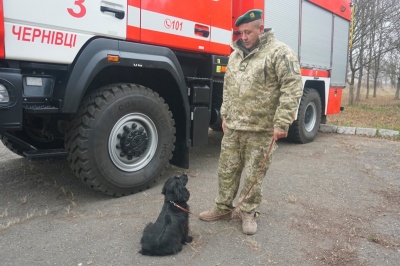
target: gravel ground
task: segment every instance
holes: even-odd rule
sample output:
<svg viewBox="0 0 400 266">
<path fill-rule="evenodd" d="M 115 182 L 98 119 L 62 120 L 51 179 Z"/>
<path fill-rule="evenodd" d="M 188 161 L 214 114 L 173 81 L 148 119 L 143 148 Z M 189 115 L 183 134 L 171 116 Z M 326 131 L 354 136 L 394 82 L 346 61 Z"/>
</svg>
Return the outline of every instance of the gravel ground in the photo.
<svg viewBox="0 0 400 266">
<path fill-rule="evenodd" d="M 148 257 L 138 254 L 140 237 L 146 224 L 156 219 L 163 203 L 161 189 L 166 177 L 186 171 L 190 177 L 188 186 L 191 191 L 190 205 L 192 212 L 198 213 L 212 206 L 217 190 L 217 166 L 222 134 L 210 131 L 210 145 L 191 149 L 191 165 L 189 170 L 170 167 L 162 179 L 151 188 L 143 192 L 120 198 L 112 198 L 90 190 L 75 179 L 65 160 L 28 161 L 13 154 L 0 145 L 0 250 L 1 265 L 229 265 L 398 265 L 400 255 L 400 142 L 373 138 L 325 133 L 320 133 L 314 142 L 304 145 L 279 142 L 279 148 L 274 154 L 273 163 L 267 174 L 264 185 L 264 199 L 260 209 L 261 214 L 258 220 L 259 230 L 255 236 L 244 236 L 238 220 L 209 222 L 200 221 L 194 216 L 190 216 L 190 226 L 194 241 L 184 247 L 183 251 L 176 255 L 164 257 Z"/>
</svg>

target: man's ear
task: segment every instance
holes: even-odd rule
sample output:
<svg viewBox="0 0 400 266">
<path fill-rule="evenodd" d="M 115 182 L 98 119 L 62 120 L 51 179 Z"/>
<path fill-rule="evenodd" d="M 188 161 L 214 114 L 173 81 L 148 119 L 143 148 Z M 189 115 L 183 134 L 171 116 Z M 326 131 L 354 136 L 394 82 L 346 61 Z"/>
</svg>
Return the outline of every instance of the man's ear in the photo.
<svg viewBox="0 0 400 266">
<path fill-rule="evenodd" d="M 264 31 L 264 26 L 262 23 L 259 28 L 260 29 L 260 33 L 263 33 Z"/>
</svg>

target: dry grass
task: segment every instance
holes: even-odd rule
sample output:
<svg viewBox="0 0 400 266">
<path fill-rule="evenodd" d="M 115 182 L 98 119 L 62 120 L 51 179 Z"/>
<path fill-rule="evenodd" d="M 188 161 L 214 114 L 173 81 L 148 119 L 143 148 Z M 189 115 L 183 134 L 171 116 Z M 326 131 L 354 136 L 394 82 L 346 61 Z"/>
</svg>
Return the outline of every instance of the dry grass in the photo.
<svg viewBox="0 0 400 266">
<path fill-rule="evenodd" d="M 373 98 L 370 94 L 369 100 L 364 96 L 366 95 L 365 91 L 361 91 L 361 98 L 359 103 L 352 105 L 348 105 L 349 97 L 349 89 L 343 90 L 342 105 L 345 109 L 339 114 L 328 116 L 327 124 L 341 126 L 360 127 L 371 128 L 397 130 L 400 131 L 400 100 L 394 100 L 395 90 L 383 90 L 381 89 L 377 91 L 377 97 Z"/>
</svg>

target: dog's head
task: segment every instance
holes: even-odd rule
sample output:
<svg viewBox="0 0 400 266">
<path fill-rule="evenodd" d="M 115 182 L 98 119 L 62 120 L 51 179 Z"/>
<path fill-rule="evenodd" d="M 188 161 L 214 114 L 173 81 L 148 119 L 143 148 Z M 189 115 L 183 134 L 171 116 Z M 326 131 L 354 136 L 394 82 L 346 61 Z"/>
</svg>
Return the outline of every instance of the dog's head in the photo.
<svg viewBox="0 0 400 266">
<path fill-rule="evenodd" d="M 186 187 L 187 181 L 188 183 L 188 178 L 186 174 L 182 174 L 184 175 L 178 176 L 170 177 L 165 183 L 162 190 L 162 194 L 165 195 L 165 201 L 167 202 L 171 201 L 176 202 L 186 202 L 189 200 L 190 194 Z"/>
</svg>

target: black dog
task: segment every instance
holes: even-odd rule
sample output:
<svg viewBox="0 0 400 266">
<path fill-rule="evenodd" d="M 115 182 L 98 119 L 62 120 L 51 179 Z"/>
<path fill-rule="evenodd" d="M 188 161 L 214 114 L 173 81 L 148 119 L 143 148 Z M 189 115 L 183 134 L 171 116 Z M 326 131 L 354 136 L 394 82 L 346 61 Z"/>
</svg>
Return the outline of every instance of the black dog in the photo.
<svg viewBox="0 0 400 266">
<path fill-rule="evenodd" d="M 190 196 L 190 194 L 186 187 L 188 180 L 187 174 L 182 174 L 184 175 L 171 177 L 166 182 L 162 190 L 162 194 L 165 195 L 165 198 L 162 210 L 155 223 L 150 223 L 145 227 L 141 241 L 142 249 L 138 252 L 143 255 L 158 256 L 169 255 L 174 254 L 182 250 L 182 244 L 189 243 L 192 241 L 192 237 L 188 235 L 189 225 L 189 214 L 173 204 L 175 203 L 189 211 L 189 207 L 187 203 Z"/>
</svg>

